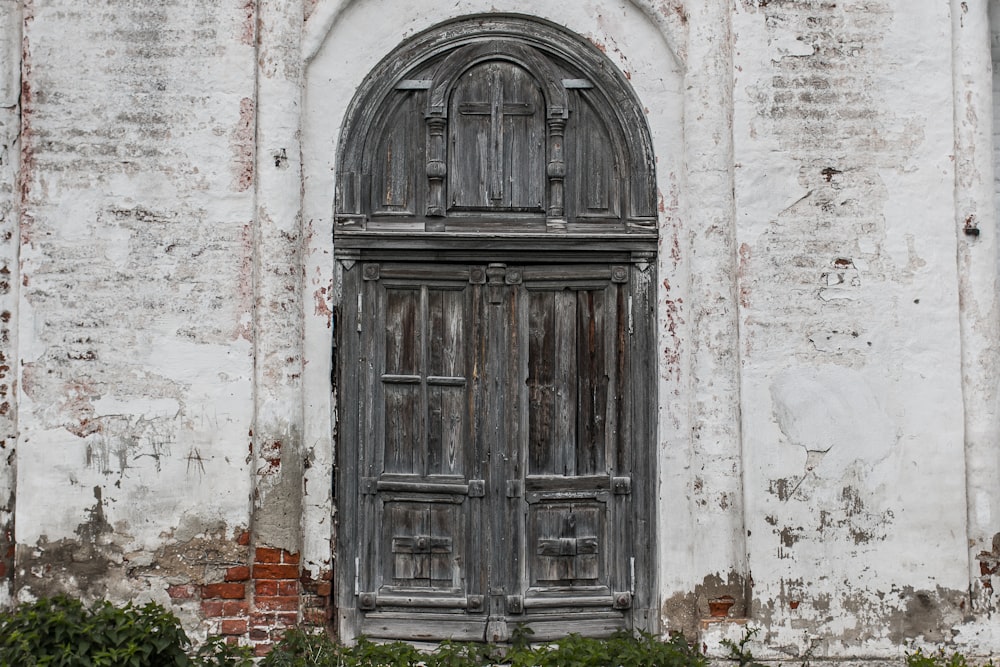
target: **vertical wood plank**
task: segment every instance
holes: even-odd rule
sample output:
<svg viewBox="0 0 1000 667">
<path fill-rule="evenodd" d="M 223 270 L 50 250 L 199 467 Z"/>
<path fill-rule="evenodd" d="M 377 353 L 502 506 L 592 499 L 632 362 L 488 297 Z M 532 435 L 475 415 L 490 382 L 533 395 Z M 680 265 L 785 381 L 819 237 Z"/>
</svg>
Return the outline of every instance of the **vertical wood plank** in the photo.
<svg viewBox="0 0 1000 667">
<path fill-rule="evenodd" d="M 372 210 L 375 214 L 384 213 L 412 213 L 416 212 L 415 183 L 420 148 L 419 141 L 423 131 L 418 100 L 421 96 L 413 91 L 395 91 L 395 108 L 386 112 L 379 127 L 377 147 L 373 151 L 371 184 Z"/>
<path fill-rule="evenodd" d="M 385 341 L 384 372 L 390 374 L 415 374 L 419 372 L 419 353 L 421 342 L 421 333 L 418 320 L 420 292 L 418 289 L 387 289 L 385 295 L 384 313 Z"/>
<path fill-rule="evenodd" d="M 385 455 L 384 468 L 386 473 L 423 474 L 422 466 L 423 456 L 421 451 L 424 436 L 421 430 L 421 386 L 417 384 L 384 383 L 384 420 L 385 426 L 383 438 Z"/>
<path fill-rule="evenodd" d="M 568 289 L 554 292 L 553 333 L 553 352 L 554 368 L 553 387 L 555 396 L 552 433 L 552 473 L 569 476 L 576 475 L 576 436 L 577 380 L 578 376 L 577 361 L 577 295 Z"/>
<path fill-rule="evenodd" d="M 528 384 L 529 392 L 529 472 L 536 474 L 555 474 L 552 462 L 552 450 L 554 435 L 553 415 L 555 410 L 554 381 L 554 334 L 555 298 L 553 292 L 529 292 Z"/>
<path fill-rule="evenodd" d="M 578 300 L 577 349 L 578 387 L 576 465 L 579 474 L 594 474 L 605 472 L 605 454 L 607 446 L 605 429 L 606 425 L 608 370 L 606 366 L 605 290 L 582 290 L 577 293 Z"/>
</svg>

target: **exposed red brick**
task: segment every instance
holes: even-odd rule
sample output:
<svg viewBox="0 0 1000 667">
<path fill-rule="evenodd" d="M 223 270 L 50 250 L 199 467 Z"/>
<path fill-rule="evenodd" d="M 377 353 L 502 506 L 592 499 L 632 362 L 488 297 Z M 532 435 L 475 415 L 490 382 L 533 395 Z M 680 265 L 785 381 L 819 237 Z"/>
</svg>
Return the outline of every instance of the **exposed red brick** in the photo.
<svg viewBox="0 0 1000 667">
<path fill-rule="evenodd" d="M 255 611 L 255 613 L 250 616 L 250 621 L 253 627 L 266 627 L 274 624 L 275 620 L 275 614 L 268 614 Z"/>
<path fill-rule="evenodd" d="M 332 586 L 329 582 L 325 582 L 320 584 L 316 587 L 316 594 L 320 596 L 329 596 L 332 590 Z"/>
<path fill-rule="evenodd" d="M 290 553 L 282 550 L 282 562 L 290 564 L 299 564 L 300 560 L 300 555 L 297 553 Z"/>
<path fill-rule="evenodd" d="M 254 564 L 252 575 L 254 579 L 297 579 L 298 575 L 298 568 L 296 565 L 284 564 Z"/>
<path fill-rule="evenodd" d="M 292 611 L 298 609 L 298 598 L 295 596 L 275 596 L 263 597 L 264 596 L 255 598 L 255 606 L 258 610 L 267 611 Z"/>
<path fill-rule="evenodd" d="M 325 609 L 308 609 L 303 612 L 303 622 L 307 624 L 316 625 L 325 625 L 327 619 L 327 615 Z"/>
<path fill-rule="evenodd" d="M 225 582 L 238 582 L 247 581 L 250 577 L 250 568 L 247 566 L 235 566 L 227 569 L 225 576 Z"/>
<path fill-rule="evenodd" d="M 238 583 L 219 583 L 215 584 L 210 584 L 202 586 L 202 595 L 203 599 L 215 598 L 234 599 L 241 599 L 245 597 L 245 588 L 244 584 Z"/>
<path fill-rule="evenodd" d="M 263 547 L 259 547 L 255 549 L 255 563 L 281 563 L 282 550 L 278 549 Z"/>
<path fill-rule="evenodd" d="M 273 596 L 278 595 L 278 580 L 258 580 L 254 582 L 255 595 L 260 596 Z"/>
<path fill-rule="evenodd" d="M 224 635 L 242 635 L 247 632 L 248 626 L 247 620 L 243 619 L 228 619 L 221 622 L 221 626 L 220 633 Z"/>
<path fill-rule="evenodd" d="M 238 536 L 237 540 L 237 544 L 244 546 L 248 546 L 250 543 L 251 535 L 249 531 L 244 531 Z"/>
<path fill-rule="evenodd" d="M 180 585 L 169 586 L 167 589 L 168 596 L 173 599 L 189 599 L 195 597 L 195 586 L 188 584 Z"/>
<path fill-rule="evenodd" d="M 267 643 L 256 644 L 255 651 L 255 655 L 258 657 L 263 657 L 267 655 L 273 648 L 271 644 Z"/>
<path fill-rule="evenodd" d="M 249 612 L 249 603 L 245 600 L 227 600 L 223 602 L 222 612 L 226 616 L 246 616 Z"/>
<path fill-rule="evenodd" d="M 249 632 L 249 636 L 250 640 L 257 641 L 266 640 L 269 638 L 269 634 L 266 629 L 258 628 L 251 628 Z"/>
<path fill-rule="evenodd" d="M 325 608 L 327 605 L 327 599 L 325 598 L 313 595 L 303 595 L 301 598 L 304 608 Z"/>
<path fill-rule="evenodd" d="M 299 620 L 297 613 L 284 613 L 276 613 L 274 624 L 279 627 L 292 627 L 298 624 Z"/>
<path fill-rule="evenodd" d="M 229 614 L 224 614 L 223 605 L 223 601 L 210 600 L 212 601 L 203 601 L 201 604 L 202 615 L 207 618 L 214 618 Z"/>
<path fill-rule="evenodd" d="M 293 596 L 298 595 L 298 582 L 294 580 L 257 580 L 254 582 L 255 590 L 255 594 L 259 596 Z"/>
</svg>

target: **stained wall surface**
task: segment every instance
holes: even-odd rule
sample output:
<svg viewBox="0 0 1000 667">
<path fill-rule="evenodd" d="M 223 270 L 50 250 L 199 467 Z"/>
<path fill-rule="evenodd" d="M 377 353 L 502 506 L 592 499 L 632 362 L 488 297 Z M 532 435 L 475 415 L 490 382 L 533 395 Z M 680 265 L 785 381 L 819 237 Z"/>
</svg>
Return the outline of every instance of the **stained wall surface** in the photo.
<svg viewBox="0 0 1000 667">
<path fill-rule="evenodd" d="M 333 550 L 337 390 L 332 381 L 339 279 L 333 257 L 333 193 L 341 125 L 353 94 L 372 68 L 406 38 L 454 17 L 497 12 L 535 16 L 580 34 L 629 80 L 646 114 L 657 160 L 659 214 L 657 386 L 649 392 L 658 412 L 657 582 L 660 628 L 699 637 L 711 652 L 749 625 L 761 628 L 754 653 L 768 658 L 899 658 L 907 645 L 948 643 L 974 654 L 1000 653 L 995 586 L 1000 585 L 1000 430 L 992 43 L 990 3 L 919 0 L 646 0 L 398 2 L 394 0 L 166 0 L 0 0 L 0 605 L 63 592 L 122 601 L 152 599 L 172 607 L 197 636 L 218 631 L 265 650 L 278 631 L 296 622 L 339 627 L 330 584 L 339 556 Z M 727 617 L 712 617 L 709 604 L 732 597 Z"/>
</svg>

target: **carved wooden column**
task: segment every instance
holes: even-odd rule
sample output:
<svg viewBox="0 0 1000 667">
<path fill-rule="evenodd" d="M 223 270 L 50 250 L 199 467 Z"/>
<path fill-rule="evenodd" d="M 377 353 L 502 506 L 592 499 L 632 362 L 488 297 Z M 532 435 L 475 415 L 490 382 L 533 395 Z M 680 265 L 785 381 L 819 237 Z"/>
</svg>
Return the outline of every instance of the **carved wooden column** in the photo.
<svg viewBox="0 0 1000 667">
<path fill-rule="evenodd" d="M 444 231 L 445 227 L 444 217 L 446 208 L 444 180 L 447 173 L 445 132 L 448 120 L 442 116 L 429 116 L 426 120 L 428 133 L 426 174 L 428 181 L 428 194 L 426 214 L 430 218 L 440 218 L 425 221 L 425 231 Z"/>
<path fill-rule="evenodd" d="M 562 117 L 549 117 L 548 122 L 548 147 L 549 157 L 546 172 L 548 178 L 549 196 L 547 212 L 546 227 L 547 231 L 566 231 L 566 222 L 564 206 L 564 183 L 566 172 L 564 153 L 564 136 L 566 119 Z"/>
</svg>

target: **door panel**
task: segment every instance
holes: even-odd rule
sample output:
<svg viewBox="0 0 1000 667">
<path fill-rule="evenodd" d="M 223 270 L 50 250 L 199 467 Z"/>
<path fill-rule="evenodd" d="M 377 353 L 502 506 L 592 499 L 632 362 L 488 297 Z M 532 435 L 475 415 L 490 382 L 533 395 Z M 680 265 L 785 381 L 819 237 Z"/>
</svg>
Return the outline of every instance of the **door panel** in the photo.
<svg viewBox="0 0 1000 667">
<path fill-rule="evenodd" d="M 440 637 L 479 638 L 482 626 L 470 637 L 466 636 L 483 594 L 482 540 L 475 529 L 481 522 L 482 474 L 476 478 L 476 402 L 473 387 L 476 349 L 470 344 L 479 327 L 480 286 L 471 281 L 470 268 L 451 265 L 381 263 L 365 265 L 367 309 L 361 307 L 361 329 L 367 340 L 369 362 L 363 369 L 362 389 L 380 409 L 370 412 L 369 440 L 361 445 L 373 458 L 372 475 L 361 481 L 362 496 L 359 531 L 363 542 L 370 542 L 371 566 L 359 568 L 359 606 L 367 611 L 362 631 L 377 636 L 412 636 L 413 624 L 427 613 L 448 610 L 462 617 L 460 624 L 436 623 Z"/>
<path fill-rule="evenodd" d="M 524 621 L 534 628 L 536 623 L 549 623 L 554 615 L 562 615 L 567 628 L 598 613 L 608 627 L 627 627 L 627 603 L 620 593 L 628 591 L 626 556 L 615 541 L 628 541 L 628 504 L 615 502 L 615 480 L 626 480 L 631 470 L 614 467 L 629 460 L 623 435 L 627 429 L 623 407 L 626 397 L 623 370 L 626 358 L 628 284 L 623 268 L 599 263 L 580 265 L 515 267 L 521 281 L 513 298 L 518 302 L 520 328 L 527 344 L 521 351 L 517 399 L 528 425 L 516 447 L 525 453 L 526 467 L 520 474 L 525 493 L 521 502 L 521 571 L 517 573 L 516 590 L 523 597 Z"/>
<path fill-rule="evenodd" d="M 627 403 L 629 300 L 628 269 L 602 262 L 569 264 L 483 265 L 407 262 L 365 263 L 363 297 L 359 305 L 362 404 L 370 400 L 376 409 L 361 408 L 366 425 L 360 448 L 363 473 L 358 518 L 361 541 L 357 584 L 362 633 L 382 637 L 453 638 L 507 640 L 511 624 L 524 623 L 541 637 L 551 629 L 600 635 L 630 626 L 631 580 L 631 456 Z"/>
</svg>

